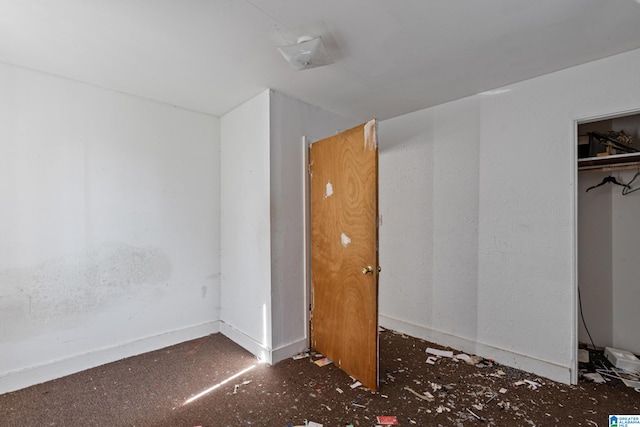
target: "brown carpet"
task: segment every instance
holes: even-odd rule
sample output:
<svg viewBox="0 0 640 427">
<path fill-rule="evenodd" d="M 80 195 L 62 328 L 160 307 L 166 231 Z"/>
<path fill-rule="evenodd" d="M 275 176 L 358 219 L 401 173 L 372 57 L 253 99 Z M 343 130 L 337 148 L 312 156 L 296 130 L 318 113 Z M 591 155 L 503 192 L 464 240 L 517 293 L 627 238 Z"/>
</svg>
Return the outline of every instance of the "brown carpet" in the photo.
<svg viewBox="0 0 640 427">
<path fill-rule="evenodd" d="M 605 384 L 581 383 L 576 386 L 567 386 L 486 361 L 474 366 L 447 358 L 440 358 L 432 365 L 426 363 L 425 349 L 436 345 L 387 330 L 380 335 L 380 366 L 382 383 L 378 395 L 361 388 L 352 389 L 353 380 L 332 364 L 320 367 L 311 362 L 318 357 L 296 360 L 288 359 L 274 366 L 259 365 L 253 356 L 222 335 L 218 334 L 116 362 L 59 379 L 0 396 L 0 426 L 244 426 L 248 425 L 281 427 L 303 424 L 307 420 L 329 426 L 375 426 L 378 415 L 396 416 L 400 426 L 469 426 L 482 425 L 505 426 L 607 426 L 609 414 L 640 414 L 640 394 L 615 379 Z M 190 398 L 217 385 L 210 392 L 189 403 L 184 403 Z M 521 379 L 535 382 L 516 385 Z"/>
</svg>

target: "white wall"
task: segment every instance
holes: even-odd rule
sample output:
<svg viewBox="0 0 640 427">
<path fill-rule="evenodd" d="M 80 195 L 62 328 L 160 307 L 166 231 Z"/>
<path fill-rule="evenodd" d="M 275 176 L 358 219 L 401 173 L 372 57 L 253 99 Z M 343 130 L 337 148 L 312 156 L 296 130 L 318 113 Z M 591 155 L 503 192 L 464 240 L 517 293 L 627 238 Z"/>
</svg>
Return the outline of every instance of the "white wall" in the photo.
<svg viewBox="0 0 640 427">
<path fill-rule="evenodd" d="M 216 331 L 220 303 L 219 258 L 219 122 L 216 118 L 26 70 L 0 64 L 0 270 L 0 393 Z"/>
<path fill-rule="evenodd" d="M 221 204 L 222 208 L 221 223 L 221 259 L 222 273 L 221 308 L 222 332 L 263 360 L 269 361 L 271 346 L 271 269 L 270 198 L 269 91 L 265 91 L 221 117 Z"/>
<path fill-rule="evenodd" d="M 300 351 L 308 346 L 307 325 L 307 303 L 305 259 L 305 173 L 303 136 L 307 136 L 313 141 L 333 134 L 356 123 L 274 91 L 266 90 L 221 118 L 222 157 L 222 317 L 221 331 L 235 341 L 268 363 L 275 363 Z"/>
<path fill-rule="evenodd" d="M 640 240 L 640 228 L 637 223 L 640 212 L 640 191 L 631 193 L 625 196 L 621 195 L 621 187 L 609 184 L 590 191 L 586 194 L 586 189 L 601 182 L 603 178 L 611 174 L 620 182 L 629 183 L 638 171 L 626 171 L 591 173 L 583 173 L 579 175 L 578 211 L 579 227 L 579 283 L 585 320 L 595 344 L 599 346 L 611 346 L 640 354 L 640 335 L 637 331 L 637 327 L 640 323 L 640 312 L 637 308 L 640 298 L 640 252 L 637 248 Z M 581 342 L 590 342 L 587 333 L 581 323 L 579 338 Z M 640 181 L 636 180 L 631 188 L 640 188 Z"/>
<path fill-rule="evenodd" d="M 380 210 L 384 220 L 380 233 L 381 280 L 380 299 L 381 324 L 518 367 L 558 381 L 574 381 L 577 335 L 576 260 L 576 220 L 575 121 L 639 108 L 640 96 L 637 73 L 640 63 L 640 49 L 510 86 L 505 94 L 474 96 L 385 121 L 380 124 Z"/>
</svg>

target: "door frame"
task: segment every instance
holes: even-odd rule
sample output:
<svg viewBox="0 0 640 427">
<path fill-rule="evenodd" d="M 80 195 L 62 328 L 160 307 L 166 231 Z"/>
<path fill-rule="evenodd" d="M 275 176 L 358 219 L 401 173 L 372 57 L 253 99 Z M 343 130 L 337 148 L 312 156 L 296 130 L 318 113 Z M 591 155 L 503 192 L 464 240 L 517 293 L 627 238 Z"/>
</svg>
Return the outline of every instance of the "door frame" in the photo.
<svg viewBox="0 0 640 427">
<path fill-rule="evenodd" d="M 304 320 L 306 324 L 306 336 L 307 348 L 311 348 L 311 308 L 312 306 L 311 279 L 311 192 L 309 153 L 311 141 L 308 136 L 303 134 L 301 142 L 303 145 L 302 163 L 304 180 L 303 189 L 303 195 L 304 253 L 303 259 L 304 259 L 305 294 L 304 305 Z"/>
<path fill-rule="evenodd" d="M 640 105 L 635 108 L 631 108 L 620 110 L 613 112 L 609 109 L 600 113 L 594 114 L 587 116 L 573 116 L 571 120 L 571 145 L 572 155 L 571 172 L 573 190 L 573 194 L 571 206 L 573 222 L 572 233 L 572 261 L 571 314 L 572 322 L 571 335 L 572 350 L 571 348 L 570 382 L 572 385 L 578 384 L 579 368 L 578 354 L 580 317 L 580 303 L 578 294 L 579 282 L 579 241 L 580 237 L 579 232 L 579 192 L 578 147 L 578 126 L 582 124 L 640 114 Z"/>
</svg>

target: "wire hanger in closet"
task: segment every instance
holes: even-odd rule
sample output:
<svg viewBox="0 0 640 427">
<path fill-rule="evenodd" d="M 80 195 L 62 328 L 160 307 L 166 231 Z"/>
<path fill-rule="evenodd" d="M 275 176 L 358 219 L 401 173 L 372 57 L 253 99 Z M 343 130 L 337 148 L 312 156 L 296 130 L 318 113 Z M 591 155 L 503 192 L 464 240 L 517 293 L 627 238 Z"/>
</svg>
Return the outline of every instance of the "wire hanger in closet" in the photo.
<svg viewBox="0 0 640 427">
<path fill-rule="evenodd" d="M 621 183 L 614 177 L 610 175 L 606 177 L 598 184 L 588 188 L 586 191 L 587 192 L 595 188 L 597 188 L 608 183 L 611 183 L 616 185 L 623 186 L 623 191 L 628 188 L 630 189 L 630 186 L 627 184 Z"/>
<path fill-rule="evenodd" d="M 633 189 L 631 189 L 631 185 L 640 175 L 640 164 L 638 164 L 638 170 L 634 176 L 631 180 L 622 190 L 622 194 L 625 195 L 632 193 L 636 191 L 640 190 L 640 187 Z"/>
</svg>

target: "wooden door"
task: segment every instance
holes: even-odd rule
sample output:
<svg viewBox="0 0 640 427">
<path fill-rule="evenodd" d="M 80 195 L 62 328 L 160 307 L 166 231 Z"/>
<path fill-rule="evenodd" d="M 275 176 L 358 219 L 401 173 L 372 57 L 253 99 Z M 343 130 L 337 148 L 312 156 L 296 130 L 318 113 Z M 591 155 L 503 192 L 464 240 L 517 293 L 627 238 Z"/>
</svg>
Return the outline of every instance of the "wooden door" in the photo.
<svg viewBox="0 0 640 427">
<path fill-rule="evenodd" d="M 312 303 L 312 347 L 330 359 L 343 370 L 373 391 L 377 391 L 378 383 L 378 231 L 377 227 L 378 209 L 378 155 L 376 133 L 376 121 L 372 121 L 312 144 L 309 157 L 311 181 Z"/>
</svg>

